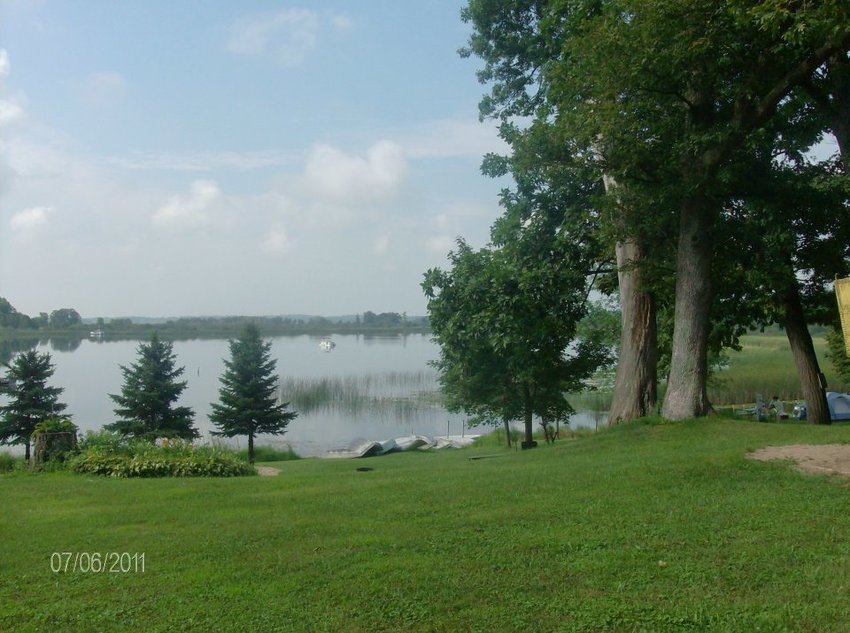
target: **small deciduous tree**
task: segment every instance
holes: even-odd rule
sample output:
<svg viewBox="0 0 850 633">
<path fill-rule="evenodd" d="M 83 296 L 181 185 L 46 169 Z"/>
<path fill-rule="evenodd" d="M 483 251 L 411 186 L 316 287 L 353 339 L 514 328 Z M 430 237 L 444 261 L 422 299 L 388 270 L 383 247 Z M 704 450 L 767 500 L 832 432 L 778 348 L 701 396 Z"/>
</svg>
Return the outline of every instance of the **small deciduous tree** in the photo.
<svg viewBox="0 0 850 633">
<path fill-rule="evenodd" d="M 7 405 L 0 407 L 0 444 L 24 444 L 26 460 L 30 460 L 30 438 L 37 425 L 42 421 L 58 416 L 67 406 L 58 400 L 64 388 L 48 386 L 47 382 L 54 373 L 55 368 L 52 364 L 50 355 L 46 353 L 41 354 L 34 350 L 29 350 L 18 355 L 10 365 L 7 375 L 11 386 L 8 391 L 10 401 Z"/>
<path fill-rule="evenodd" d="M 573 411 L 565 397 L 566 392 L 582 390 L 584 380 L 609 358 L 606 346 L 596 338 L 574 341 L 577 324 L 584 314 L 587 281 L 583 266 L 561 256 L 565 249 L 542 248 L 553 237 L 530 221 L 525 226 L 522 237 L 505 247 L 473 251 L 462 239 L 450 257 L 453 268 L 449 271 L 433 269 L 426 273 L 423 288 L 428 299 L 428 310 L 435 339 L 441 346 L 440 358 L 435 364 L 440 371 L 440 380 L 450 407 L 482 417 L 524 420 L 525 447 L 533 446 L 532 421 L 534 414 L 547 421 L 566 418 Z"/>
<path fill-rule="evenodd" d="M 257 325 L 250 323 L 244 327 L 239 339 L 229 341 L 231 358 L 225 361 L 225 371 L 220 379 L 219 403 L 212 403 L 210 419 L 219 430 L 212 433 L 226 437 L 247 436 L 249 462 L 254 463 L 254 437 L 259 434 L 283 435 L 289 422 L 297 416 L 296 412 L 287 410 L 289 402 L 279 403 L 276 396 L 278 380 L 276 374 L 276 360 L 271 358 L 271 343 L 262 341 Z"/>
<path fill-rule="evenodd" d="M 120 366 L 124 379 L 121 394 L 109 396 L 119 406 L 113 411 L 122 419 L 104 427 L 124 435 L 153 440 L 157 437 L 177 437 L 189 439 L 200 436 L 192 423 L 194 414 L 191 408 L 184 406 L 174 406 L 188 383 L 177 379 L 185 372 L 183 367 L 177 367 L 172 343 L 160 340 L 155 331 L 149 342 L 140 344 L 138 350 L 139 360 L 129 367 Z"/>
</svg>

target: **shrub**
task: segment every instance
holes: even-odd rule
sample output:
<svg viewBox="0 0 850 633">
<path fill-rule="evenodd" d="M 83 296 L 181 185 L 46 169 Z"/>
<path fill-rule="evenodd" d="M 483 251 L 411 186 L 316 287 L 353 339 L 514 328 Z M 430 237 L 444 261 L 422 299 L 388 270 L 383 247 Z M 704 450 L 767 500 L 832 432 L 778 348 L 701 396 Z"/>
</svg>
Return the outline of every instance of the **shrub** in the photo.
<svg viewBox="0 0 850 633">
<path fill-rule="evenodd" d="M 104 475 L 116 477 L 129 477 L 202 476 L 221 477 L 251 475 L 256 474 L 256 470 L 229 449 L 208 446 L 194 447 L 189 442 L 171 443 L 159 446 L 145 442 L 131 442 L 119 447 L 117 451 L 110 451 L 101 446 L 93 446 L 82 452 L 70 462 L 71 470 L 78 473 Z"/>
<path fill-rule="evenodd" d="M 10 472 L 23 465 L 23 459 L 8 452 L 2 452 L 0 455 L 0 473 L 5 473 Z"/>
<path fill-rule="evenodd" d="M 37 423 L 31 436 L 33 447 L 34 467 L 43 468 L 47 464 L 54 466 L 61 466 L 68 456 L 74 453 L 77 445 L 77 427 L 70 419 L 54 417 Z"/>
<path fill-rule="evenodd" d="M 87 431 L 85 437 L 78 442 L 78 449 L 83 452 L 93 449 L 115 453 L 124 451 L 125 453 L 128 446 L 128 442 L 124 436 L 116 432 L 104 430 L 98 431 Z"/>
</svg>

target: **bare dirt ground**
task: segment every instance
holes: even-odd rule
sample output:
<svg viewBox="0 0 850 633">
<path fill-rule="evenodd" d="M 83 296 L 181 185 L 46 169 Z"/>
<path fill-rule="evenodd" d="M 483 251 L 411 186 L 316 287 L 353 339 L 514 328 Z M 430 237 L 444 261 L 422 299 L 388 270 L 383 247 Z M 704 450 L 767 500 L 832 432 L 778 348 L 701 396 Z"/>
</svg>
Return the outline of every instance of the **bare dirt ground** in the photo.
<svg viewBox="0 0 850 633">
<path fill-rule="evenodd" d="M 275 476 L 281 472 L 279 468 L 260 466 L 255 468 L 260 476 Z"/>
<path fill-rule="evenodd" d="M 750 458 L 762 461 L 773 460 L 784 460 L 789 459 L 795 462 L 798 469 L 809 472 L 822 473 L 830 473 L 850 476 L 850 444 L 832 444 L 828 445 L 791 445 L 762 448 L 749 454 Z"/>
</svg>

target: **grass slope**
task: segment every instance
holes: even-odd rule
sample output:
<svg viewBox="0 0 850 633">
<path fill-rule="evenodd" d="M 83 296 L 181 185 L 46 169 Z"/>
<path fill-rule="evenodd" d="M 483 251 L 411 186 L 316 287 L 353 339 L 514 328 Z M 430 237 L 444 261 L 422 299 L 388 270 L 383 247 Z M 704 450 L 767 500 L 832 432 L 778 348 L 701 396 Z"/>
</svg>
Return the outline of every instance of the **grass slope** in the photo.
<svg viewBox="0 0 850 633">
<path fill-rule="evenodd" d="M 850 441 L 850 427 L 816 427 L 713 420 L 674 424 L 638 424 L 521 453 L 490 448 L 438 453 L 403 454 L 358 461 L 303 460 L 274 463 L 284 472 L 274 478 L 118 480 L 62 474 L 0 476 L 0 630 L 293 631 L 495 631 L 850 631 L 850 492 L 842 479 L 800 474 L 784 465 L 746 461 L 745 451 L 771 444 Z M 50 572 L 52 552 L 145 552 L 145 573 L 108 574 Z"/>
</svg>

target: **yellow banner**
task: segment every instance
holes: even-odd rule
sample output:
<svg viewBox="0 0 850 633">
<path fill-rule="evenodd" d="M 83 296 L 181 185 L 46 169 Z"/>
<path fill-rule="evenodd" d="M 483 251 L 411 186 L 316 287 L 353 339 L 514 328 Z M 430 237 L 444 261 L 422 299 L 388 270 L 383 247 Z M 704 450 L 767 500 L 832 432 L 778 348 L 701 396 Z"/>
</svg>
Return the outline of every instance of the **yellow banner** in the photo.
<svg viewBox="0 0 850 633">
<path fill-rule="evenodd" d="M 835 279 L 835 288 L 845 345 L 846 351 L 850 356 L 850 278 Z"/>
</svg>

